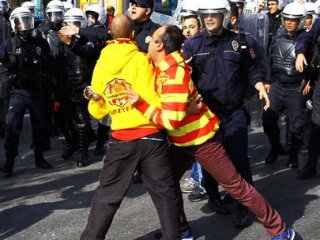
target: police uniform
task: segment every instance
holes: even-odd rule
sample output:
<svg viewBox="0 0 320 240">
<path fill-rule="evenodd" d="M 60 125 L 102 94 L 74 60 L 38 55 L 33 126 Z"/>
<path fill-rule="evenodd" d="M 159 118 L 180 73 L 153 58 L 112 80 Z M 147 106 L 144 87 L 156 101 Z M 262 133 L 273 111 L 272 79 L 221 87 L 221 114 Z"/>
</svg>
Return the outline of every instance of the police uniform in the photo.
<svg viewBox="0 0 320 240">
<path fill-rule="evenodd" d="M 47 136 L 46 124 L 47 108 L 46 103 L 48 76 L 49 47 L 47 42 L 41 38 L 30 38 L 25 41 L 16 35 L 2 44 L 0 50 L 0 59 L 4 59 L 8 64 L 9 77 L 12 82 L 13 89 L 11 93 L 8 112 L 6 118 L 6 122 L 7 126 L 4 146 L 6 155 L 6 161 L 4 167 L 7 173 L 12 173 L 14 163 L 14 159 L 18 154 L 19 139 L 22 128 L 23 120 L 26 109 L 29 109 L 32 127 L 35 158 L 35 165 L 42 168 L 50 168 L 50 166 L 43 158 L 43 153 Z"/>
<path fill-rule="evenodd" d="M 140 51 L 147 53 L 148 51 L 148 47 L 150 39 L 155 31 L 156 30 L 160 27 L 160 25 L 153 22 L 149 19 L 143 22 L 139 22 L 134 23 L 134 39 Z"/>
<path fill-rule="evenodd" d="M 317 79 L 314 85 L 312 100 L 313 109 L 312 110 L 312 125 L 309 144 L 309 158 L 307 164 L 303 167 L 299 173 L 301 178 L 308 178 L 316 174 L 317 166 L 317 162 L 320 155 L 320 92 L 319 69 L 319 61 L 307 64 L 311 65 L 315 65 L 318 74 Z M 311 56 L 314 55 L 315 59 L 319 59 L 320 51 L 320 38 L 319 40 L 320 32 L 320 20 L 316 19 L 312 26 L 307 29 L 300 35 L 297 41 L 295 49 L 297 56 L 299 53 L 303 53 L 307 56 Z"/>
<path fill-rule="evenodd" d="M 266 83 L 271 84 L 269 95 L 270 101 L 270 109 L 269 109 L 263 113 L 263 123 L 264 131 L 268 136 L 271 147 L 271 151 L 265 162 L 267 163 L 271 163 L 276 159 L 276 155 L 281 151 L 280 138 L 280 132 L 277 123 L 279 116 L 286 108 L 289 120 L 289 126 L 291 134 L 291 140 L 290 157 L 287 165 L 293 168 L 298 167 L 298 154 L 302 144 L 303 130 L 306 123 L 306 117 L 305 98 L 299 91 L 304 75 L 296 71 L 295 66 L 295 54 L 294 50 L 296 40 L 301 31 L 296 32 L 295 36 L 289 36 L 287 32 L 283 29 L 279 29 L 271 44 L 269 56 L 270 60 L 270 80 L 266 81 Z"/>
<path fill-rule="evenodd" d="M 183 51 L 186 59 L 192 58 L 191 64 L 193 68 L 193 73 L 192 77 L 199 91 L 208 107 L 218 115 L 224 135 L 224 146 L 226 150 L 237 170 L 248 183 L 253 183 L 251 170 L 247 150 L 248 146 L 247 119 L 246 111 L 243 107 L 243 99 L 245 95 L 245 90 L 249 84 L 253 86 L 257 83 L 263 81 L 264 75 L 256 58 L 253 48 L 246 42 L 248 51 L 241 51 L 241 46 L 238 34 L 228 31 L 225 28 L 220 36 L 211 36 L 206 32 L 201 32 L 185 43 L 183 47 Z M 244 211 L 238 211 L 239 214 Z"/>
</svg>

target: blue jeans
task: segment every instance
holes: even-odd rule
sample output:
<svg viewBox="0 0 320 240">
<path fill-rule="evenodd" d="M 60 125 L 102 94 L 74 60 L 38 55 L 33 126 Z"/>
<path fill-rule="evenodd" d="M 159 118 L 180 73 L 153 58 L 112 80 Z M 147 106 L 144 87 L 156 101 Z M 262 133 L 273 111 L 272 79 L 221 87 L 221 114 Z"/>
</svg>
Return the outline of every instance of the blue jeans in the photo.
<svg viewBox="0 0 320 240">
<path fill-rule="evenodd" d="M 199 165 L 198 161 L 195 161 L 192 166 L 190 174 L 190 177 L 194 179 L 195 181 L 199 182 L 199 186 L 202 186 L 202 178 L 203 180 L 202 168 L 200 164 Z"/>
</svg>

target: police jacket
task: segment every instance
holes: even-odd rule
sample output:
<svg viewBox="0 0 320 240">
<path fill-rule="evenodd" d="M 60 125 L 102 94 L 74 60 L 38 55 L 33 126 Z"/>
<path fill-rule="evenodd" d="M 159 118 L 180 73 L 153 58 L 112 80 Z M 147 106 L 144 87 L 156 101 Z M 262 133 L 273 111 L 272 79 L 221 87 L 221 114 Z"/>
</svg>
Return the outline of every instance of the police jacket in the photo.
<svg viewBox="0 0 320 240">
<path fill-rule="evenodd" d="M 45 39 L 40 37 L 30 38 L 26 41 L 22 40 L 19 36 L 16 35 L 11 38 L 6 40 L 0 47 L 0 59 L 6 62 L 8 66 L 9 77 L 12 83 L 13 89 L 22 89 L 32 91 L 42 90 L 46 89 L 50 80 L 48 75 L 49 57 L 50 49 L 48 44 Z"/>
<path fill-rule="evenodd" d="M 81 27 L 79 30 L 79 35 L 87 38 L 88 39 L 94 39 L 97 41 L 106 41 L 111 39 L 111 35 L 108 33 L 108 29 L 107 28 L 95 27 Z"/>
<path fill-rule="evenodd" d="M 149 41 L 156 29 L 157 30 L 160 26 L 160 25 L 153 22 L 149 19 L 143 22 L 135 23 L 134 24 L 134 39 L 140 51 L 147 53 L 148 51 L 148 47 Z"/>
<path fill-rule="evenodd" d="M 264 80 L 264 74 L 256 58 L 254 51 L 247 42 L 248 51 L 241 51 L 241 47 L 239 41 L 239 35 L 224 29 L 220 36 L 211 36 L 206 32 L 199 33 L 184 44 L 183 51 L 186 59 L 192 58 L 191 65 L 193 69 L 192 77 L 200 93 L 203 97 L 205 102 L 211 110 L 217 113 L 227 111 L 233 111 L 242 107 L 245 88 L 249 84 L 253 86 L 257 83 Z"/>
<path fill-rule="evenodd" d="M 297 31 L 295 35 L 291 36 L 288 33 L 285 29 L 280 28 L 277 33 L 274 37 L 271 43 L 269 51 L 269 59 L 270 63 L 268 64 L 270 68 L 271 74 L 270 72 L 271 79 L 266 81 L 268 83 L 276 81 L 284 85 L 289 86 L 299 85 L 304 77 L 304 75 L 298 72 L 295 68 L 295 59 L 296 61 L 295 49 L 296 41 L 299 35 L 303 31 Z"/>
<path fill-rule="evenodd" d="M 83 95 L 83 91 L 86 86 L 89 85 L 91 78 L 91 69 L 87 60 L 81 57 L 72 51 L 69 47 L 65 45 L 64 49 L 64 53 L 66 61 L 65 74 L 65 84 L 63 89 L 64 96 L 73 102 L 80 102 L 84 100 Z M 87 39 L 83 39 L 85 45 Z M 79 42 L 81 43 L 82 39 L 80 37 Z"/>
</svg>

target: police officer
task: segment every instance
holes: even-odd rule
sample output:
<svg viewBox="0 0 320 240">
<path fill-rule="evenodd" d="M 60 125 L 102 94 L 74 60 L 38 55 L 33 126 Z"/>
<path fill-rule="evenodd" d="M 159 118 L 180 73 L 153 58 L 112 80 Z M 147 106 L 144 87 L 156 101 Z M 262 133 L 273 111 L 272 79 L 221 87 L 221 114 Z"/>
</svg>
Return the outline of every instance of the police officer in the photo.
<svg viewBox="0 0 320 240">
<path fill-rule="evenodd" d="M 46 141 L 47 134 L 46 129 L 46 90 L 48 79 L 48 71 L 49 47 L 46 41 L 40 37 L 33 37 L 34 23 L 34 18 L 30 11 L 26 8 L 18 7 L 12 13 L 10 17 L 11 28 L 15 30 L 15 35 L 6 41 L 1 45 L 0 54 L 0 59 L 8 63 L 9 78 L 12 80 L 12 92 L 10 97 L 9 108 L 6 119 L 7 128 L 4 147 L 6 158 L 0 169 L 8 175 L 12 175 L 13 171 L 14 163 L 15 158 L 18 154 L 19 137 L 22 129 L 23 120 L 26 109 L 29 109 L 32 127 L 35 158 L 35 165 L 40 168 L 48 169 L 51 168 L 50 164 L 44 159 L 43 155 L 44 145 Z"/>
<path fill-rule="evenodd" d="M 10 82 L 8 78 L 7 68 L 4 64 L 0 64 L 0 137 L 4 137 L 5 133 L 5 118 L 7 111 L 9 99 L 9 94 Z M 0 2 L 0 44 L 1 44 L 7 39 L 10 37 L 11 29 L 8 19 L 9 4 L 8 4 L 7 0 L 3 0 L 1 1 Z"/>
<path fill-rule="evenodd" d="M 320 21 L 318 18 L 308 30 L 303 32 L 298 38 L 295 50 L 297 55 L 296 63 L 296 67 L 297 71 L 302 72 L 306 71 L 306 67 L 315 68 L 317 72 L 317 79 L 313 90 L 312 105 L 312 125 L 308 151 L 309 155 L 308 161 L 302 169 L 298 173 L 300 178 L 306 179 L 316 175 L 317 171 L 317 165 L 318 159 L 320 155 L 320 92 L 319 69 L 320 40 Z M 312 56 L 308 60 L 307 56 Z"/>
<path fill-rule="evenodd" d="M 273 36 L 274 36 L 281 25 L 281 10 L 279 6 L 279 0 L 267 0 L 267 6 L 268 10 L 267 14 L 269 22 L 269 43 L 270 45 Z"/>
<path fill-rule="evenodd" d="M 265 110 L 269 105 L 269 100 L 263 84 L 264 75 L 256 58 L 254 50 L 247 42 L 248 51 L 242 52 L 238 34 L 232 32 L 226 29 L 229 22 L 230 14 L 230 3 L 226 0 L 217 1 L 203 0 L 199 4 L 199 17 L 205 30 L 194 37 L 184 44 L 183 51 L 186 59 L 192 58 L 191 64 L 193 68 L 193 79 L 197 87 L 205 102 L 212 111 L 216 112 L 221 122 L 221 126 L 224 132 L 224 146 L 233 163 L 238 171 L 246 181 L 252 184 L 252 175 L 247 151 L 248 145 L 247 116 L 246 111 L 243 107 L 243 100 L 246 87 L 249 83 L 259 91 L 260 98 L 265 100 Z M 241 205 L 238 204 L 237 216 L 234 223 L 238 226 L 247 226 L 248 210 Z"/>
<path fill-rule="evenodd" d="M 306 123 L 306 115 L 305 100 L 303 95 L 299 91 L 304 75 L 296 71 L 295 66 L 295 53 L 294 51 L 296 40 L 303 28 L 306 15 L 306 10 L 302 4 L 292 3 L 286 6 L 282 13 L 283 29 L 279 29 L 270 46 L 270 78 L 266 82 L 266 88 L 269 93 L 270 101 L 270 110 L 263 112 L 263 123 L 264 131 L 268 137 L 271 147 L 270 152 L 265 160 L 267 164 L 273 163 L 277 158 L 278 153 L 283 151 L 280 142 L 280 131 L 277 123 L 279 115 L 286 109 L 288 114 L 291 137 L 290 155 L 287 166 L 293 168 L 297 168 L 299 163 L 298 158 L 299 150 L 302 144 L 303 130 Z"/>
<path fill-rule="evenodd" d="M 77 165 L 81 167 L 87 166 L 91 163 L 88 156 L 89 136 L 90 126 L 89 115 L 87 108 L 87 101 L 83 97 L 83 91 L 86 86 L 90 84 L 92 70 L 91 72 L 90 63 L 84 58 L 82 58 L 69 48 L 68 44 L 72 42 L 65 42 L 63 51 L 66 62 L 64 84 L 64 86 L 61 90 L 60 108 L 67 128 L 70 135 L 69 138 L 72 144 L 78 152 Z M 64 24 L 73 24 L 79 27 L 84 25 L 84 15 L 81 9 L 77 8 L 72 8 L 65 13 L 64 20 Z M 88 41 L 86 38 L 78 36 L 74 36 L 73 41 L 74 39 L 75 44 L 85 45 Z"/>
<path fill-rule="evenodd" d="M 160 27 L 160 25 L 153 22 L 150 18 L 152 14 L 154 5 L 154 1 L 152 0 L 130 0 L 131 6 L 131 11 L 130 16 L 134 23 L 134 39 L 138 46 L 140 51 L 145 52 L 145 54 L 148 50 L 148 44 L 152 35 L 156 29 Z"/>
</svg>

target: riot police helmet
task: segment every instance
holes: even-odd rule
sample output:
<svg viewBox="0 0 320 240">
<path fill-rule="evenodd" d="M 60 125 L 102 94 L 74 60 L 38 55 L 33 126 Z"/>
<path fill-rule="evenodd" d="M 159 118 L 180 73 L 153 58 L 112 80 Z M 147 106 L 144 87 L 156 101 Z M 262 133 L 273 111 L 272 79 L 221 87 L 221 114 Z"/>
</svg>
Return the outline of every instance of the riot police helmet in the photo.
<svg viewBox="0 0 320 240">
<path fill-rule="evenodd" d="M 287 19 L 298 19 L 300 20 L 298 28 L 298 30 L 304 29 L 303 28 L 306 16 L 306 10 L 303 4 L 302 4 L 294 2 L 293 3 L 289 3 L 283 10 L 281 14 L 282 18 L 282 23 L 284 26 L 284 20 Z"/>
<path fill-rule="evenodd" d="M 67 11 L 72 8 L 74 7 L 72 3 L 67 1 L 63 1 L 62 3 L 63 3 L 65 11 Z"/>
<path fill-rule="evenodd" d="M 49 22 L 51 24 L 54 26 L 58 26 L 58 25 L 62 24 L 64 17 L 65 10 L 62 2 L 58 0 L 53 0 L 49 2 L 46 7 L 45 12 Z"/>
<path fill-rule="evenodd" d="M 307 14 L 307 15 L 311 15 L 313 16 L 313 20 L 315 20 L 316 19 L 318 14 L 319 14 L 319 10 L 317 5 L 316 4 L 316 3 L 311 2 L 308 2 L 304 3 L 304 6 L 306 10 Z"/>
<path fill-rule="evenodd" d="M 104 23 L 106 14 L 103 8 L 98 5 L 100 4 L 92 3 L 94 4 L 90 4 L 84 11 L 87 19 L 87 24 L 88 26 L 92 26 L 99 23 Z"/>
<path fill-rule="evenodd" d="M 9 9 L 9 4 L 7 0 L 0 0 L 0 15 L 4 15 L 4 14 L 8 13 Z"/>
<path fill-rule="evenodd" d="M 180 13 L 180 17 L 182 21 L 183 19 L 184 18 L 194 16 L 198 17 L 198 0 L 184 0 L 182 3 Z"/>
<path fill-rule="evenodd" d="M 23 3 L 22 2 L 21 7 L 25 7 L 25 8 L 29 9 L 32 14 L 35 15 L 35 7 L 34 3 L 30 1 L 27 1 Z"/>
<path fill-rule="evenodd" d="M 32 35 L 32 32 L 34 28 L 34 17 L 32 13 L 27 8 L 21 7 L 17 7 L 19 8 L 14 9 L 11 14 L 9 19 L 12 29 L 21 37 L 26 40 L 26 39 Z"/>
<path fill-rule="evenodd" d="M 229 0 L 214 0 L 216 1 L 210 0 L 201 0 L 199 3 L 199 7 L 198 12 L 201 24 L 203 29 L 205 29 L 208 33 L 212 35 L 216 35 L 221 33 L 223 28 L 227 28 L 228 24 L 230 20 L 230 5 L 228 1 Z M 220 26 L 214 26 L 205 20 L 207 18 L 215 17 L 220 14 L 222 15 L 222 22 Z"/>
<path fill-rule="evenodd" d="M 72 24 L 77 26 L 78 27 L 84 27 L 85 25 L 85 19 L 83 11 L 79 8 L 71 8 L 65 13 L 64 20 L 64 24 L 69 25 L 67 24 Z"/>
</svg>

